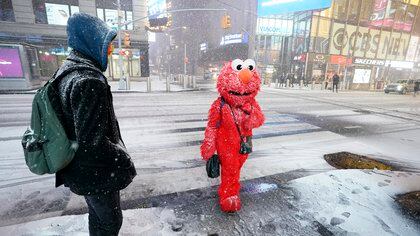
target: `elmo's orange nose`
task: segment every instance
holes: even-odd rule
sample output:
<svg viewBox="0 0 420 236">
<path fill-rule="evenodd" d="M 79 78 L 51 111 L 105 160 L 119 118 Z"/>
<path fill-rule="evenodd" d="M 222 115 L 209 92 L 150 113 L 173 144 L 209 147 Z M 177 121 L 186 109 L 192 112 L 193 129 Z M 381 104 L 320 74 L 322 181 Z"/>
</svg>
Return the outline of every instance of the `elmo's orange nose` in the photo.
<svg viewBox="0 0 420 236">
<path fill-rule="evenodd" d="M 253 75 L 251 71 L 248 69 L 244 69 L 239 72 L 239 77 L 242 82 L 246 84 L 248 84 L 250 82 Z"/>
</svg>

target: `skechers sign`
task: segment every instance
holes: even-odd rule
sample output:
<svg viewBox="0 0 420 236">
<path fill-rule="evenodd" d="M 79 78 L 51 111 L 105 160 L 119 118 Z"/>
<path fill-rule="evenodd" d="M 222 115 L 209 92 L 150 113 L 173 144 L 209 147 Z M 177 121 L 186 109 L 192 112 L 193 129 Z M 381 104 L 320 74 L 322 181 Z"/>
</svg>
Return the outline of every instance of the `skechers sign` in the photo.
<svg viewBox="0 0 420 236">
<path fill-rule="evenodd" d="M 331 0 L 275 0 L 258 0 L 258 15 L 260 16 L 277 15 L 281 14 L 302 11 L 313 10 L 327 8 L 331 7 Z"/>
</svg>

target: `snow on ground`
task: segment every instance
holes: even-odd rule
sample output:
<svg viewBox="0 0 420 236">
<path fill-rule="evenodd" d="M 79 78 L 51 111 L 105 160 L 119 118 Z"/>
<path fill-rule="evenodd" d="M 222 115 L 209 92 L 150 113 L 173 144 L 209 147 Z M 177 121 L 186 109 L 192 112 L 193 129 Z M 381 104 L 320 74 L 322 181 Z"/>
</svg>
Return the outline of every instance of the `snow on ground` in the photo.
<svg viewBox="0 0 420 236">
<path fill-rule="evenodd" d="M 0 235 L 5 236 L 18 236 L 22 235 L 29 236 L 47 236 L 58 235 L 81 236 L 85 236 L 89 235 L 88 230 L 88 214 L 82 215 L 75 215 L 55 217 L 21 224 L 4 227 L 0 227 Z M 172 210 L 160 208 L 149 208 L 147 209 L 139 209 L 123 211 L 123 224 L 119 235 L 123 236 L 140 235 L 177 235 L 171 228 L 174 223 L 176 223 L 176 218 Z"/>
<path fill-rule="evenodd" d="M 420 190 L 420 174 L 414 174 L 412 173 L 371 170 L 337 170 L 295 180 L 290 182 L 291 186 L 300 192 L 301 199 L 296 207 L 300 208 L 306 214 L 313 215 L 316 220 L 335 234 L 346 235 L 398 235 L 411 236 L 420 235 L 420 228 L 419 224 L 409 217 L 402 214 L 401 210 L 395 201 L 396 195 L 408 192 Z"/>
<path fill-rule="evenodd" d="M 285 217 L 280 214 L 293 214 L 289 217 L 300 219 L 302 227 L 309 224 L 314 220 L 324 227 L 326 232 L 336 235 L 390 235 L 413 236 L 420 235 L 420 225 L 402 211 L 394 199 L 396 195 L 412 191 L 419 190 L 420 174 L 372 170 L 336 170 L 328 172 L 297 179 L 286 184 L 295 190 L 296 197 L 284 198 L 284 201 L 289 201 L 293 206 L 293 211 L 285 209 L 277 211 L 278 217 Z M 191 234 L 204 233 L 202 228 L 189 228 L 188 225 L 194 225 L 197 220 L 209 225 L 217 224 L 217 221 L 213 222 L 212 217 L 206 218 L 183 220 L 183 213 L 174 213 L 174 209 L 164 208 L 149 208 L 123 211 L 124 221 L 120 235 L 177 235 L 171 228 L 181 222 L 186 226 L 179 234 Z M 0 228 L 0 235 L 8 236 L 31 235 L 88 235 L 88 225 L 87 214 L 48 218 L 17 225 L 8 226 Z M 265 204 L 263 200 L 255 204 L 256 210 L 247 209 L 254 206 L 247 204 L 241 213 L 265 214 L 258 210 L 258 204 Z M 232 220 L 231 216 L 225 216 L 227 220 Z M 215 211 L 210 214 L 221 215 Z M 279 191 L 274 188 L 267 191 Z M 221 226 L 213 225 L 216 229 Z M 200 205 L 202 203 L 198 202 L 194 204 Z M 258 195 L 252 198 L 258 199 Z M 293 217 L 299 215 L 305 217 Z"/>
<path fill-rule="evenodd" d="M 166 91 L 166 80 L 164 79 L 159 79 L 159 77 L 153 76 L 151 78 L 151 87 L 153 92 L 162 91 Z M 130 84 L 130 91 L 141 92 L 147 92 L 147 82 L 145 81 L 131 81 Z M 173 82 L 172 82 L 170 86 L 170 90 L 173 92 L 177 92 L 186 90 L 180 85 Z M 119 81 L 110 81 L 109 84 L 111 86 L 111 90 L 114 91 L 119 91 Z"/>
</svg>

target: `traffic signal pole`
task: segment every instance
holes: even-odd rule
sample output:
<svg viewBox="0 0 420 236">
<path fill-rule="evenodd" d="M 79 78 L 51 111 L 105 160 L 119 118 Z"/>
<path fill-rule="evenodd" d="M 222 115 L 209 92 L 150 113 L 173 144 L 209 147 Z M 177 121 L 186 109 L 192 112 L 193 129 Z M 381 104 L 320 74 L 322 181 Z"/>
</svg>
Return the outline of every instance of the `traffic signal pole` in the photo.
<svg viewBox="0 0 420 236">
<path fill-rule="evenodd" d="M 130 89 L 129 82 L 129 78 L 125 78 L 124 68 L 123 63 L 123 58 L 121 54 L 122 48 L 121 29 L 121 4 L 120 0 L 117 1 L 118 7 L 118 45 L 119 51 L 118 49 L 119 60 L 119 64 L 118 62 L 120 74 L 119 87 L 120 90 L 128 90 Z"/>
</svg>

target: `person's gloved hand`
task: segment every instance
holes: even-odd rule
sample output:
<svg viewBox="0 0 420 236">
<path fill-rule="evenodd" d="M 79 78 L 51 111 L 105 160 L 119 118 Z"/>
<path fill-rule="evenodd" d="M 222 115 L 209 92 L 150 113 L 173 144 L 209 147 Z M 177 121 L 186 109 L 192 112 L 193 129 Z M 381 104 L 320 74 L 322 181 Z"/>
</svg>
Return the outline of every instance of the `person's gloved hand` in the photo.
<svg viewBox="0 0 420 236">
<path fill-rule="evenodd" d="M 200 151 L 201 151 L 201 155 L 203 160 L 207 161 L 215 154 L 216 150 L 215 140 L 209 140 L 205 139 L 201 146 Z"/>
</svg>

